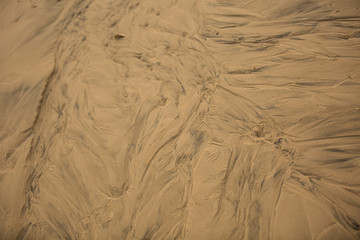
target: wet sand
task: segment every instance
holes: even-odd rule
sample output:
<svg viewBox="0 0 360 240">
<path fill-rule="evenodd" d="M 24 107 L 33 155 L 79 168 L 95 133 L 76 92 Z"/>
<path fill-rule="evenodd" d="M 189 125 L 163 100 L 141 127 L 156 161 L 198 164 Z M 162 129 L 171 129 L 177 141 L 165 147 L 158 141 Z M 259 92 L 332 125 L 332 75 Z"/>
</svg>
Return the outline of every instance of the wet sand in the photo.
<svg viewBox="0 0 360 240">
<path fill-rule="evenodd" d="M 238 1 L 232 0 L 25 0 L 1 0 L 0 8 L 0 239 L 286 239 L 360 239 L 360 2 L 353 0 Z"/>
</svg>

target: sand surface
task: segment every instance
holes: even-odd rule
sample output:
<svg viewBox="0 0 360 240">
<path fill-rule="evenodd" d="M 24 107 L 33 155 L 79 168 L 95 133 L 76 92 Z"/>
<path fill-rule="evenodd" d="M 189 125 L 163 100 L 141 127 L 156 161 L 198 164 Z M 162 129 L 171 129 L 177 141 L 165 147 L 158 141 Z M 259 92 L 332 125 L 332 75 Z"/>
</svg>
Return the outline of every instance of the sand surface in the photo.
<svg viewBox="0 0 360 240">
<path fill-rule="evenodd" d="M 57 0 L 0 0 L 0 239 L 189 239 L 193 240 L 260 239 L 307 240 L 360 239 L 360 0 Z"/>
</svg>

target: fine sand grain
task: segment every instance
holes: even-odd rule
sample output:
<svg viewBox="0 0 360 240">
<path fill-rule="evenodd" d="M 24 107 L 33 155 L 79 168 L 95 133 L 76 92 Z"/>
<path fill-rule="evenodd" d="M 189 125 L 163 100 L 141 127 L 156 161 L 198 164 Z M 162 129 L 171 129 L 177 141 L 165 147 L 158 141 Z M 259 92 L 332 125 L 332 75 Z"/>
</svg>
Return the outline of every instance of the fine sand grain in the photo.
<svg viewBox="0 0 360 240">
<path fill-rule="evenodd" d="M 175 239 L 208 240 L 242 239 L 307 240 L 360 239 L 360 1 L 356 0 L 42 0 L 0 0 L 0 239 Z"/>
</svg>

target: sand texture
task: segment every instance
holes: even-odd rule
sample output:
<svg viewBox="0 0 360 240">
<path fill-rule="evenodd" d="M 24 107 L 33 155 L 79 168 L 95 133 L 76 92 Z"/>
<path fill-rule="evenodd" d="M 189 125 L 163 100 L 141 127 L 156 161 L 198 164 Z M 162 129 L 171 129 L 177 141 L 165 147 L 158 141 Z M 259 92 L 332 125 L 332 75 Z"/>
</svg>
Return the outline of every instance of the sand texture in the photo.
<svg viewBox="0 0 360 240">
<path fill-rule="evenodd" d="M 335 240 L 360 239 L 360 0 L 69 0 L 0 0 L 0 239 L 97 239 L 101 240 L 162 239 L 217 240 L 235 239 L 258 240 Z"/>
</svg>

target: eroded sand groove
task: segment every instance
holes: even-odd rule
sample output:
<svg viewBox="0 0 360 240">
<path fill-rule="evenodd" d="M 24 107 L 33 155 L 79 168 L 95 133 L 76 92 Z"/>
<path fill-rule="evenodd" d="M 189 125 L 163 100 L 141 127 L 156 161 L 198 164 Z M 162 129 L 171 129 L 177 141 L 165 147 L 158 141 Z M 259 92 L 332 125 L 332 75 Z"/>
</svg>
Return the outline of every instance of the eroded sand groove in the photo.
<svg viewBox="0 0 360 240">
<path fill-rule="evenodd" d="M 0 239 L 336 239 L 358 239 L 360 216 L 359 196 L 360 116 L 359 80 L 360 34 L 360 4 L 355 1 L 279 1 L 275 4 L 264 0 L 250 1 L 215 0 L 160 0 L 130 1 L 114 0 L 24 1 L 0 3 L 1 36 L 0 49 L 0 108 L 3 113 L 0 117 L 1 164 L 0 169 Z"/>
</svg>

